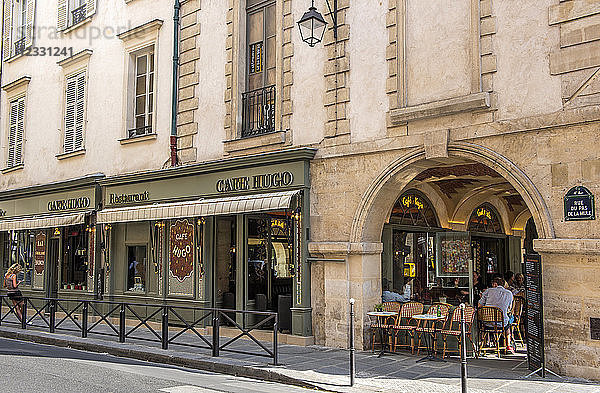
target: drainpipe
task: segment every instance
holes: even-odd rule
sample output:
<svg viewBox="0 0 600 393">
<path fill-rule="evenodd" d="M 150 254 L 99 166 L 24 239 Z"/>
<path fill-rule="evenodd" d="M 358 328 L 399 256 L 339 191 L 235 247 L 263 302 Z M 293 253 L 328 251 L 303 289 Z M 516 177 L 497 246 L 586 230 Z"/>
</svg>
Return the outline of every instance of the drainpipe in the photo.
<svg viewBox="0 0 600 393">
<path fill-rule="evenodd" d="M 177 155 L 177 120 L 178 98 L 178 90 L 179 82 L 178 84 L 179 52 L 179 42 L 180 20 L 180 12 L 181 4 L 180 0 L 175 0 L 174 9 L 174 33 L 173 56 L 173 83 L 172 106 L 172 117 L 170 141 L 170 148 L 171 166 L 176 166 L 178 162 Z"/>
</svg>

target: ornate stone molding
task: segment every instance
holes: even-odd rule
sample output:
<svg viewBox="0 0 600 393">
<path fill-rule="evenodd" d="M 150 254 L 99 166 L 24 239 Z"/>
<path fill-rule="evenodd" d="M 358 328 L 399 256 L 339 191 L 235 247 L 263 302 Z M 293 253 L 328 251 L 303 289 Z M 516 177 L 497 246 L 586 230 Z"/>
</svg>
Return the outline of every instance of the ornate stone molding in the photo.
<svg viewBox="0 0 600 393">
<path fill-rule="evenodd" d="M 541 253 L 568 254 L 581 254 L 600 255 L 600 239 L 571 239 L 558 238 L 554 239 L 538 239 L 534 240 L 534 249 Z"/>
</svg>

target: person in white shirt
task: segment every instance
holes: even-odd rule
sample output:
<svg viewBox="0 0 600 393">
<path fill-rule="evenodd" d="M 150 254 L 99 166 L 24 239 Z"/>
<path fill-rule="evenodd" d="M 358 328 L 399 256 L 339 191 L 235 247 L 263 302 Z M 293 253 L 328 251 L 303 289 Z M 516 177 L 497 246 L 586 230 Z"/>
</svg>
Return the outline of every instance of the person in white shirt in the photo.
<svg viewBox="0 0 600 393">
<path fill-rule="evenodd" d="M 479 301 L 479 306 L 491 306 L 501 308 L 503 315 L 503 321 L 507 343 L 507 351 L 515 351 L 511 344 L 512 342 L 510 325 L 514 320 L 513 316 L 508 314 L 513 301 L 513 296 L 512 292 L 504 288 L 504 279 L 501 277 L 497 277 L 492 280 L 492 287 L 487 289 L 482 295 Z"/>
<path fill-rule="evenodd" d="M 405 303 L 411 301 L 411 296 L 412 280 L 404 286 L 403 294 L 393 291 L 389 291 L 386 287 L 382 294 L 382 303 L 389 302 L 398 302 Z"/>
</svg>

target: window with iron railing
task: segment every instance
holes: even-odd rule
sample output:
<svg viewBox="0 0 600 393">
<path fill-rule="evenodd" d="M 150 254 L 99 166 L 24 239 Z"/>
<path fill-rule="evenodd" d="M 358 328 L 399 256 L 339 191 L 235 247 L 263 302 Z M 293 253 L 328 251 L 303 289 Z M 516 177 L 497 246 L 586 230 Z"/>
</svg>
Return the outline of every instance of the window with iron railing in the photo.
<svg viewBox="0 0 600 393">
<path fill-rule="evenodd" d="M 77 8 L 71 11 L 71 25 L 75 25 L 81 22 L 86 19 L 87 15 L 87 7 L 85 3 Z"/>
<path fill-rule="evenodd" d="M 275 86 L 268 86 L 268 87 L 257 89 L 242 94 L 242 137 L 247 137 L 274 132 L 275 128 Z"/>
<path fill-rule="evenodd" d="M 133 100 L 133 113 L 131 117 L 130 127 L 127 132 L 127 138 L 133 138 L 153 133 L 154 106 L 155 92 L 155 63 L 154 46 L 151 46 L 131 55 L 133 63 L 134 79 L 130 85 L 133 89 L 133 94 L 130 96 Z"/>
<path fill-rule="evenodd" d="M 57 27 L 59 31 L 63 31 L 72 27 L 78 25 L 87 20 L 96 13 L 96 4 L 97 0 L 58 0 L 58 14 Z"/>
<path fill-rule="evenodd" d="M 36 0 L 3 0 L 4 14 L 4 28 L 2 40 L 3 40 L 3 57 L 5 60 L 19 55 L 25 52 L 26 48 L 31 46 L 33 42 L 33 18 Z"/>
</svg>

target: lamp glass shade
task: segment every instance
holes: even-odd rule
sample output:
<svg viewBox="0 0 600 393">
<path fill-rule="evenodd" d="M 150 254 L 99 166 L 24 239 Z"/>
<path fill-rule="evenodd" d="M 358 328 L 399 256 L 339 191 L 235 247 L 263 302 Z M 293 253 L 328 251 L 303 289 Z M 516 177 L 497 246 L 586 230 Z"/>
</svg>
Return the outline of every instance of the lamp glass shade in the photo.
<svg viewBox="0 0 600 393">
<path fill-rule="evenodd" d="M 301 37 L 302 40 L 312 47 L 322 41 L 327 23 L 325 21 L 322 15 L 317 11 L 315 7 L 310 7 L 308 12 L 305 13 L 298 23 Z"/>
</svg>

